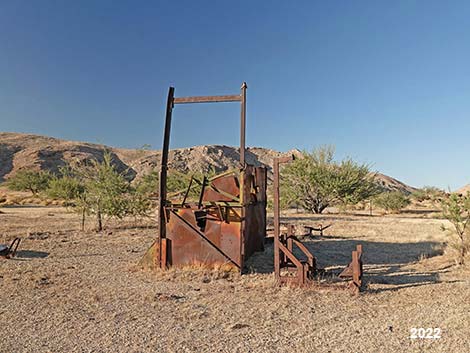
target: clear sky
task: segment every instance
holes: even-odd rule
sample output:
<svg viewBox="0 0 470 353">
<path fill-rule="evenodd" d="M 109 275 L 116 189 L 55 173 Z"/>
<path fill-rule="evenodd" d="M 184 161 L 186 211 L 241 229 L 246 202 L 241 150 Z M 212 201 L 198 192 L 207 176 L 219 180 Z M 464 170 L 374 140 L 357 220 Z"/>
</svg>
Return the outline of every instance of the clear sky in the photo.
<svg viewBox="0 0 470 353">
<path fill-rule="evenodd" d="M 27 132 L 131 148 L 149 144 L 156 149 L 160 149 L 166 96 L 169 84 L 176 86 L 176 96 L 238 93 L 241 82 L 248 82 L 247 145 L 286 150 L 293 148 L 308 149 L 324 144 L 335 144 L 338 158 L 347 156 L 372 164 L 373 168 L 415 186 L 432 185 L 455 188 L 470 183 L 470 1 L 120 1 L 116 0 L 40 1 L 2 0 L 0 4 L 0 131 Z M 239 105 L 234 102 L 214 105 L 176 106 L 174 113 L 172 147 L 212 144 L 238 145 Z"/>
</svg>

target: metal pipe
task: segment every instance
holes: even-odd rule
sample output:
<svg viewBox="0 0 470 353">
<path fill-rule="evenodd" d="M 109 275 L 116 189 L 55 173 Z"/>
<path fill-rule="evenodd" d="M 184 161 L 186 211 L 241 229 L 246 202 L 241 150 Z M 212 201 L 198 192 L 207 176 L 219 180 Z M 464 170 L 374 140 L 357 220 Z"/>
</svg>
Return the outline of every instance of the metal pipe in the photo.
<svg viewBox="0 0 470 353">
<path fill-rule="evenodd" d="M 274 210 L 274 258 L 275 276 L 276 280 L 280 278 L 280 263 L 279 254 L 280 220 L 279 183 L 279 159 L 275 157 L 273 165 L 274 177 L 274 182 L 273 186 L 274 190 L 274 201 L 273 206 Z"/>
<path fill-rule="evenodd" d="M 246 124 L 246 93 L 247 85 L 244 81 L 241 87 L 241 95 L 240 93 L 241 101 L 241 119 L 240 140 L 240 163 L 242 168 L 246 167 L 245 166 L 245 146 Z"/>
<path fill-rule="evenodd" d="M 241 101 L 241 95 L 222 95 L 220 96 L 204 96 L 182 97 L 178 97 L 174 98 L 174 104 L 179 104 L 198 103 L 202 103 L 225 102 L 234 102 Z"/>
</svg>

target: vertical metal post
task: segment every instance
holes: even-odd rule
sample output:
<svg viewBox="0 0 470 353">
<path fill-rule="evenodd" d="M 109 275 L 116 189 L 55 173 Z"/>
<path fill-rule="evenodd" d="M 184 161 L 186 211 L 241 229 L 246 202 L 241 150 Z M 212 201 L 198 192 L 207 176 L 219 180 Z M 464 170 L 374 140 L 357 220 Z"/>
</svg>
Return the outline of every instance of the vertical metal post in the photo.
<svg viewBox="0 0 470 353">
<path fill-rule="evenodd" d="M 353 251 L 352 254 L 352 277 L 353 289 L 355 293 L 359 293 L 361 285 L 361 278 L 359 256 L 358 251 Z"/>
<path fill-rule="evenodd" d="M 241 264 L 244 264 L 245 250 L 246 215 L 247 199 L 248 195 L 246 195 L 245 185 L 247 177 L 246 173 L 245 156 L 245 145 L 246 123 L 246 92 L 247 86 L 246 81 L 242 83 L 240 96 L 241 100 L 241 110 L 240 133 L 240 166 L 242 170 L 240 174 L 239 180 L 240 190 L 240 200 L 242 204 L 241 213 L 241 224 L 240 229 L 241 241 L 240 254 Z"/>
<path fill-rule="evenodd" d="M 164 269 L 167 265 L 161 261 L 167 258 L 163 253 L 167 250 L 162 248 L 167 243 L 161 240 L 166 238 L 166 219 L 165 210 L 167 194 L 167 186 L 166 188 L 167 180 L 168 160 L 170 139 L 171 123 L 174 95 L 174 87 L 170 87 L 168 93 L 164 131 L 163 147 L 162 151 L 160 175 L 159 188 L 159 227 L 158 240 L 157 264 Z"/>
<path fill-rule="evenodd" d="M 274 208 L 274 262 L 275 276 L 276 280 L 280 280 L 280 270 L 281 266 L 279 249 L 280 235 L 280 188 L 279 186 L 280 182 L 280 178 L 279 167 L 280 163 L 286 163 L 293 160 L 294 158 L 293 156 L 284 157 L 274 158 L 273 163 L 274 180 L 273 184 L 274 190 Z M 284 260 L 284 254 L 282 259 Z M 293 228 L 290 229 L 293 231 Z"/>
<path fill-rule="evenodd" d="M 244 81 L 241 87 L 241 120 L 240 141 L 240 163 L 242 168 L 246 167 L 245 166 L 245 148 L 246 126 L 246 93 L 247 85 Z"/>
<path fill-rule="evenodd" d="M 279 206 L 280 208 L 279 191 L 279 159 L 275 158 L 273 163 L 274 175 L 274 201 L 273 205 L 274 211 L 274 261 L 275 277 L 277 281 L 280 277 L 280 267 L 279 248 L 280 226 L 280 213 Z"/>
</svg>

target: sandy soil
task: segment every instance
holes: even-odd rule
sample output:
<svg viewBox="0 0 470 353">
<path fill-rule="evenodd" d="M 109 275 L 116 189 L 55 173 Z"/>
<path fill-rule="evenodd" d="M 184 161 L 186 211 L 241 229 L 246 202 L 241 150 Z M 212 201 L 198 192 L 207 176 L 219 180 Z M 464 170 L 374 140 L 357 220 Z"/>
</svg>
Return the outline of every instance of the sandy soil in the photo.
<svg viewBox="0 0 470 353">
<path fill-rule="evenodd" d="M 138 269 L 137 262 L 151 243 L 156 231 L 153 225 L 136 227 L 131 221 L 109 226 L 109 230 L 99 234 L 92 231 L 79 232 L 77 217 L 61 208 L 17 207 L 0 209 L 0 243 L 8 242 L 16 236 L 21 236 L 23 240 L 17 259 L 0 261 L 0 352 L 7 352 L 292 352 L 470 352 L 470 274 L 468 269 L 453 266 L 447 255 L 441 255 L 446 235 L 439 229 L 443 221 L 420 214 L 380 217 L 330 215 L 314 217 L 293 214 L 287 219 L 300 225 L 320 222 L 333 223 L 324 236 L 308 240 L 307 244 L 318 258 L 319 265 L 330 269 L 346 265 L 356 244 L 363 243 L 365 253 L 367 290 L 356 298 L 347 292 L 324 287 L 307 290 L 274 286 L 272 271 L 272 246 L 267 244 L 266 251 L 251 258 L 245 275 L 203 270 L 171 270 L 164 273 L 154 273 Z M 442 328 L 441 339 L 409 339 L 412 327 Z"/>
</svg>

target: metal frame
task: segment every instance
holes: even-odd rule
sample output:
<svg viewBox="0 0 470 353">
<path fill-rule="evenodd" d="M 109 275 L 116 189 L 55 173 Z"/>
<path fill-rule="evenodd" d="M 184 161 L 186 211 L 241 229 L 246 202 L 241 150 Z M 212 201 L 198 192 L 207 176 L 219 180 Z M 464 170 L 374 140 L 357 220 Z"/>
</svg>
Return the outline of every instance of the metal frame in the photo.
<svg viewBox="0 0 470 353">
<path fill-rule="evenodd" d="M 175 104 L 207 103 L 228 102 L 241 102 L 240 129 L 240 164 L 243 169 L 245 166 L 245 146 L 246 124 L 246 93 L 247 85 L 244 81 L 241 87 L 241 93 L 238 95 L 200 96 L 184 97 L 174 97 L 175 88 L 170 86 L 167 100 L 162 153 L 162 157 L 160 173 L 159 196 L 159 205 L 158 209 L 159 217 L 159 231 L 157 241 L 161 242 L 161 239 L 166 239 L 166 228 L 165 207 L 167 203 L 167 174 L 171 126 L 172 112 Z M 162 265 L 162 245 L 157 250 L 157 262 Z M 245 199 L 241 202 L 245 205 Z"/>
<path fill-rule="evenodd" d="M 169 88 L 167 101 L 160 172 L 157 239 L 144 256 L 140 262 L 143 267 L 160 268 L 164 269 L 170 266 L 184 266 L 199 265 L 208 266 L 227 265 L 242 272 L 245 259 L 255 252 L 264 250 L 264 241 L 266 233 L 267 171 L 265 167 L 257 167 L 247 164 L 245 159 L 246 99 L 247 84 L 242 83 L 240 95 L 180 97 L 174 97 L 174 87 Z M 205 177 L 200 181 L 192 176 L 188 189 L 167 195 L 167 178 L 172 112 L 175 104 L 210 103 L 217 102 L 240 102 L 240 167 L 209 178 Z M 201 186 L 197 200 L 189 200 L 190 191 Z M 179 201 L 174 199 L 180 195 Z"/>
</svg>

